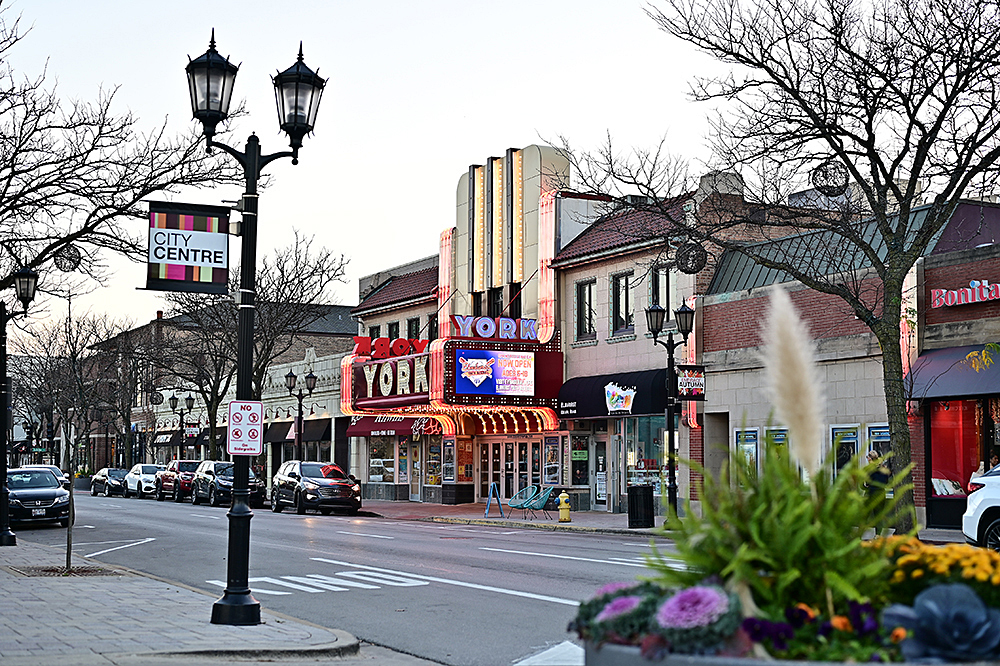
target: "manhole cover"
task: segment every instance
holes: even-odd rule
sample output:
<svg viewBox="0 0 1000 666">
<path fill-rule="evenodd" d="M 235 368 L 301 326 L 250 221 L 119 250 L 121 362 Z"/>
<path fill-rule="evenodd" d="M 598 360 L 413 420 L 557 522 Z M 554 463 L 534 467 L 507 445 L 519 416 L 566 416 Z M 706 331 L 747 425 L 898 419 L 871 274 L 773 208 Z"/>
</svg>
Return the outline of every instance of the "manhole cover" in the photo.
<svg viewBox="0 0 1000 666">
<path fill-rule="evenodd" d="M 110 569 L 94 566 L 89 566 L 73 567 L 68 573 L 64 567 L 50 566 L 21 566 L 17 567 L 13 566 L 6 567 L 12 571 L 21 575 L 31 577 L 80 577 L 101 576 L 124 575 L 126 572 L 119 570 Z"/>
</svg>

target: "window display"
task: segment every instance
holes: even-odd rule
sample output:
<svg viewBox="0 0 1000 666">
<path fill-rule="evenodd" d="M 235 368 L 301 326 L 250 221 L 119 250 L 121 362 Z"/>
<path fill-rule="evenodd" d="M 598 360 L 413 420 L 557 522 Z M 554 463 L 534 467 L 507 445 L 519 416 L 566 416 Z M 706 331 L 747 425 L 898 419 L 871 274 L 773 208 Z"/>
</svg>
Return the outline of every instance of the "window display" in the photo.
<svg viewBox="0 0 1000 666">
<path fill-rule="evenodd" d="M 980 459 L 980 420 L 977 413 L 979 405 L 977 400 L 953 400 L 949 401 L 935 401 L 930 404 L 930 419 L 932 450 L 931 469 L 931 486 L 932 496 L 962 498 L 966 496 L 966 487 L 973 473 L 977 471 Z"/>
<path fill-rule="evenodd" d="M 455 449 L 454 440 L 450 438 L 443 444 L 444 453 L 443 472 L 443 481 L 454 482 L 455 478 Z"/>
<path fill-rule="evenodd" d="M 559 437 L 545 437 L 545 450 L 544 457 L 545 461 L 544 468 L 543 483 L 547 485 L 554 485 L 560 483 L 559 476 L 560 467 L 559 460 Z"/>
<path fill-rule="evenodd" d="M 664 420 L 661 416 L 647 417 L 624 418 L 624 427 L 626 440 L 626 486 L 645 485 L 652 486 L 656 495 L 660 494 L 663 487 L 662 473 L 666 466 L 665 448 L 661 442 L 661 433 Z"/>
<path fill-rule="evenodd" d="M 395 483 L 395 436 L 372 436 L 368 439 L 369 447 L 369 458 L 368 481 L 376 483 Z"/>
<path fill-rule="evenodd" d="M 589 468 L 589 438 L 586 436 L 573 436 L 571 453 L 572 485 L 588 485 Z"/>
<path fill-rule="evenodd" d="M 442 447 L 442 437 L 439 435 L 426 437 L 428 442 L 427 447 L 426 470 L 425 485 L 441 485 Z"/>
</svg>

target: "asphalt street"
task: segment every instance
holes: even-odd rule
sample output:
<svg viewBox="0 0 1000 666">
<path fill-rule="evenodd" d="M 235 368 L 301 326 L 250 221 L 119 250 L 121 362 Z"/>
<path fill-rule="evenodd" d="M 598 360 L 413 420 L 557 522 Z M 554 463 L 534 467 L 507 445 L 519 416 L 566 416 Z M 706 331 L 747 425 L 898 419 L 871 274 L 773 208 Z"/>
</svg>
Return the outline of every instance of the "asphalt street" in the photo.
<svg viewBox="0 0 1000 666">
<path fill-rule="evenodd" d="M 276 514 L 265 509 L 255 511 L 252 526 L 250 567 L 251 587 L 263 607 L 327 627 L 341 629 L 372 643 L 444 664 L 481 665 L 512 664 L 575 638 L 565 630 L 579 603 L 608 581 L 631 580 L 648 572 L 641 555 L 649 552 L 649 537 L 552 532 L 485 526 L 430 523 L 366 517 Z M 76 493 L 77 519 L 74 530 L 75 552 L 111 564 L 121 565 L 200 589 L 221 593 L 226 584 L 227 508 L 132 499 L 94 497 Z M 54 545 L 65 542 L 65 531 L 56 527 L 23 528 L 25 538 Z"/>
</svg>

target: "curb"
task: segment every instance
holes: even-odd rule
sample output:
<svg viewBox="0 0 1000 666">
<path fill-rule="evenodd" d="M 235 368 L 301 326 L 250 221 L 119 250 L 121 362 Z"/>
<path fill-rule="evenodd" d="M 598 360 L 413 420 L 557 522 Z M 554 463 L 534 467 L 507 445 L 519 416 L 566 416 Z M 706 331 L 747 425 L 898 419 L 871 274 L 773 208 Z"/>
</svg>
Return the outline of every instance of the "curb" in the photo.
<svg viewBox="0 0 1000 666">
<path fill-rule="evenodd" d="M 434 516 L 436 517 L 418 518 L 413 520 L 425 522 L 460 524 L 497 527 L 534 529 L 561 532 L 573 532 L 597 534 L 631 535 L 645 535 L 656 538 L 669 539 L 668 535 L 655 533 L 649 530 L 656 528 L 638 528 L 638 530 L 631 530 L 615 528 L 576 526 L 557 523 L 550 524 L 544 523 L 528 523 L 513 521 L 494 521 L 483 519 L 472 519 Z"/>
</svg>

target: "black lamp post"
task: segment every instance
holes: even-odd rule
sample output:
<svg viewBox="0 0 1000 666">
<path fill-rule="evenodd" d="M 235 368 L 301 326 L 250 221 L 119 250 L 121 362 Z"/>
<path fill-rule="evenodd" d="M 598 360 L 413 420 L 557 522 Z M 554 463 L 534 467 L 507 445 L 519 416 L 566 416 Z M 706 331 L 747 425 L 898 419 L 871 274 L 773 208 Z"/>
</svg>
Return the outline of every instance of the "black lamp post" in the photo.
<svg viewBox="0 0 1000 666">
<path fill-rule="evenodd" d="M 258 137 L 253 133 L 248 139 L 243 152 L 213 140 L 217 124 L 227 118 L 237 68 L 215 50 L 214 29 L 208 51 L 186 65 L 193 117 L 202 122 L 208 151 L 216 146 L 236 159 L 244 170 L 245 191 L 239 208 L 242 212 L 242 224 L 238 234 L 242 236 L 240 285 L 236 300 L 238 305 L 237 376 L 236 400 L 252 400 L 253 337 L 254 321 L 258 180 L 264 167 L 276 159 L 290 156 L 296 165 L 303 137 L 313 130 L 322 94 L 326 81 L 304 64 L 301 43 L 297 60 L 291 67 L 273 77 L 280 128 L 289 136 L 291 150 L 262 156 Z M 251 511 L 249 507 L 249 455 L 235 455 L 233 498 L 228 514 L 229 532 L 226 588 L 222 598 L 213 605 L 211 622 L 216 624 L 247 625 L 260 624 L 260 604 L 251 594 L 248 578 Z"/>
<path fill-rule="evenodd" d="M 179 409 L 180 426 L 179 426 L 181 435 L 178 456 L 178 461 L 184 457 L 183 449 L 186 436 L 185 429 L 185 413 L 190 414 L 193 409 L 195 402 L 193 396 L 189 394 L 184 400 L 186 409 Z M 168 401 L 171 409 L 174 413 L 178 413 L 177 405 L 179 401 L 176 395 L 172 394 Z"/>
<path fill-rule="evenodd" d="M 695 311 L 685 304 L 674 311 L 677 332 L 682 340 L 674 341 L 674 330 L 669 331 L 667 342 L 660 341 L 658 336 L 662 333 L 666 312 L 662 306 L 655 304 L 646 309 L 647 325 L 655 343 L 667 348 L 668 360 L 666 381 L 667 385 L 666 424 L 668 443 L 668 499 L 671 512 L 676 515 L 678 507 L 678 498 L 676 476 L 676 448 L 674 428 L 677 399 L 677 379 L 674 367 L 674 352 L 677 347 L 686 343 L 688 336 L 693 329 Z"/>
<path fill-rule="evenodd" d="M 296 395 L 294 391 L 296 385 L 297 377 L 294 372 L 290 370 L 285 376 L 285 383 L 291 396 L 297 398 L 298 406 L 298 410 L 295 425 L 295 455 L 298 460 L 303 460 L 302 439 L 303 415 L 303 401 L 307 394 L 311 396 L 316 385 L 317 377 L 311 370 L 305 377 L 306 387 L 308 393 L 304 394 L 301 387 Z"/>
<path fill-rule="evenodd" d="M 7 483 L 8 457 L 9 453 L 8 426 L 10 422 L 10 379 L 8 375 L 7 343 L 6 328 L 8 322 L 15 317 L 26 315 L 30 304 L 34 300 L 38 279 L 38 274 L 25 266 L 13 275 L 16 296 L 23 307 L 23 312 L 8 312 L 6 302 L 0 298 L 0 411 L 3 421 L 0 431 L 0 476 L 2 483 L 0 487 L 0 546 L 16 546 L 16 536 L 10 528 L 9 503 L 9 489 Z"/>
</svg>

